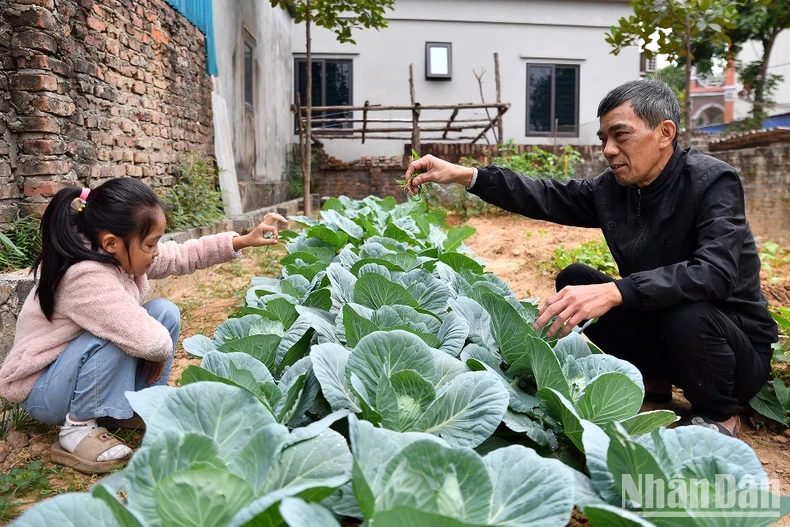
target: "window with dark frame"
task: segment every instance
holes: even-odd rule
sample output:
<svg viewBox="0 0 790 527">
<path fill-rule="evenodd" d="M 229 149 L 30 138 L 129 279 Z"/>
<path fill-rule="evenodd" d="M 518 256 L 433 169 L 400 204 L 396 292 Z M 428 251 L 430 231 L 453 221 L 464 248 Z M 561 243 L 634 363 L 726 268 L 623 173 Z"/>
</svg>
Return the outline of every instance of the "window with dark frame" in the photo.
<svg viewBox="0 0 790 527">
<path fill-rule="evenodd" d="M 244 104 L 246 111 L 254 112 L 254 100 L 253 96 L 254 92 L 254 74 L 253 59 L 255 43 L 253 39 L 245 32 L 244 39 Z"/>
<path fill-rule="evenodd" d="M 353 71 L 353 62 L 349 59 L 331 59 L 313 58 L 312 63 L 312 106 L 351 106 L 353 101 L 352 93 Z M 300 58 L 296 60 L 295 75 L 295 82 L 300 98 L 301 105 L 304 107 L 306 103 L 306 60 Z M 339 111 L 331 112 L 313 112 L 312 118 L 322 120 L 342 119 L 351 117 L 351 112 Z M 333 128 L 350 128 L 352 123 L 320 122 L 313 125 L 314 127 Z"/>
<path fill-rule="evenodd" d="M 426 73 L 425 71 L 426 80 L 452 80 L 452 43 L 426 42 L 426 56 L 425 60 L 426 66 Z"/>
<path fill-rule="evenodd" d="M 527 85 L 526 136 L 552 136 L 556 135 L 560 137 L 579 137 L 579 73 L 580 69 L 578 65 L 540 64 L 527 64 Z"/>
</svg>

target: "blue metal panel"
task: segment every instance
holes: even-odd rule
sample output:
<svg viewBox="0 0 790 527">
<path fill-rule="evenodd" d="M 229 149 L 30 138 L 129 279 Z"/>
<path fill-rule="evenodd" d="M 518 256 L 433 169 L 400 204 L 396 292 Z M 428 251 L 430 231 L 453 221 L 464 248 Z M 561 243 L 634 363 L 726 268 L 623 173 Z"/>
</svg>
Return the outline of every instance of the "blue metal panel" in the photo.
<svg viewBox="0 0 790 527">
<path fill-rule="evenodd" d="M 786 113 L 782 114 L 779 114 L 767 117 L 762 123 L 761 128 L 764 129 L 770 129 L 778 127 L 790 127 L 790 113 Z M 727 128 L 728 124 L 717 124 L 694 128 L 696 132 L 705 133 L 714 133 L 723 132 Z"/>
<path fill-rule="evenodd" d="M 213 15 L 212 0 L 164 0 L 177 11 L 183 15 L 194 25 L 204 33 L 206 37 L 207 63 L 207 68 L 210 75 L 218 75 L 214 42 Z"/>
<path fill-rule="evenodd" d="M 788 127 L 790 127 L 790 113 L 781 114 L 768 117 L 763 123 L 763 128 Z"/>
</svg>

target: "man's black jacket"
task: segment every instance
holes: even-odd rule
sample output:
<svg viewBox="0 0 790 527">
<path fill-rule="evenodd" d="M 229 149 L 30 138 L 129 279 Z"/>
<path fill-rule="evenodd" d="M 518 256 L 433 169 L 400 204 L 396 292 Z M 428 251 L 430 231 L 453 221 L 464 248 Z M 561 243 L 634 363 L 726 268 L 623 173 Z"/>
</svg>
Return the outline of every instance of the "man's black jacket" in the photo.
<svg viewBox="0 0 790 527">
<path fill-rule="evenodd" d="M 760 262 L 752 232 L 745 216 L 744 196 L 740 178 L 733 167 L 692 147 L 686 151 L 678 147 L 656 181 L 642 188 L 619 185 L 610 169 L 592 179 L 561 181 L 523 177 L 506 168 L 491 166 L 480 170 L 471 192 L 498 207 L 533 218 L 572 226 L 601 228 L 623 278 L 616 283 L 622 295 L 624 308 L 647 311 L 665 308 L 684 302 L 710 301 L 739 326 L 760 352 L 771 353 L 768 344 L 777 341 L 777 327 L 767 309 L 767 302 L 760 288 Z"/>
</svg>

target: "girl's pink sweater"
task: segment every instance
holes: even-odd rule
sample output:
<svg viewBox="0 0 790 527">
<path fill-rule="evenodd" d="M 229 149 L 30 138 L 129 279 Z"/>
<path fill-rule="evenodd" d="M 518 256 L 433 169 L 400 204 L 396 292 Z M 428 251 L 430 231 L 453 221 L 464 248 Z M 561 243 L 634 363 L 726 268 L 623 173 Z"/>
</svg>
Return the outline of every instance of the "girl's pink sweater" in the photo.
<svg viewBox="0 0 790 527">
<path fill-rule="evenodd" d="M 43 370 L 56 360 L 70 342 L 85 331 L 116 344 L 129 355 L 150 361 L 163 362 L 173 354 L 173 345 L 168 330 L 148 314 L 142 306 L 149 290 L 148 279 L 159 279 L 174 275 L 183 275 L 230 260 L 241 253 L 233 250 L 232 239 L 237 233 L 227 232 L 179 244 L 174 242 L 159 243 L 160 251 L 147 275 L 135 277 L 113 265 L 91 261 L 85 261 L 72 265 L 65 274 L 56 292 L 54 313 L 51 321 L 47 320 L 35 295 L 35 289 L 29 294 L 17 319 L 14 345 L 0 368 L 0 395 L 12 402 L 20 402 L 26 399 Z"/>
</svg>

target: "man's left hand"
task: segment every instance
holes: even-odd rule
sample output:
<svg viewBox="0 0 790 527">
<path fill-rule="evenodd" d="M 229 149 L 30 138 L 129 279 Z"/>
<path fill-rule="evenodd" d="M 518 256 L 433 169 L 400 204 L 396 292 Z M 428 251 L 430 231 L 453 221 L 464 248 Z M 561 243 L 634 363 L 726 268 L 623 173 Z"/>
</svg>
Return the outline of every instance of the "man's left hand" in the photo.
<svg viewBox="0 0 790 527">
<path fill-rule="evenodd" d="M 546 301 L 541 308 L 534 326 L 535 330 L 540 330 L 544 327 L 556 316 L 555 321 L 548 330 L 546 334 L 550 338 L 559 332 L 559 336 L 563 337 L 569 334 L 573 328 L 584 321 L 602 316 L 614 307 L 622 304 L 622 296 L 615 283 L 600 284 L 566 287 Z"/>
</svg>

